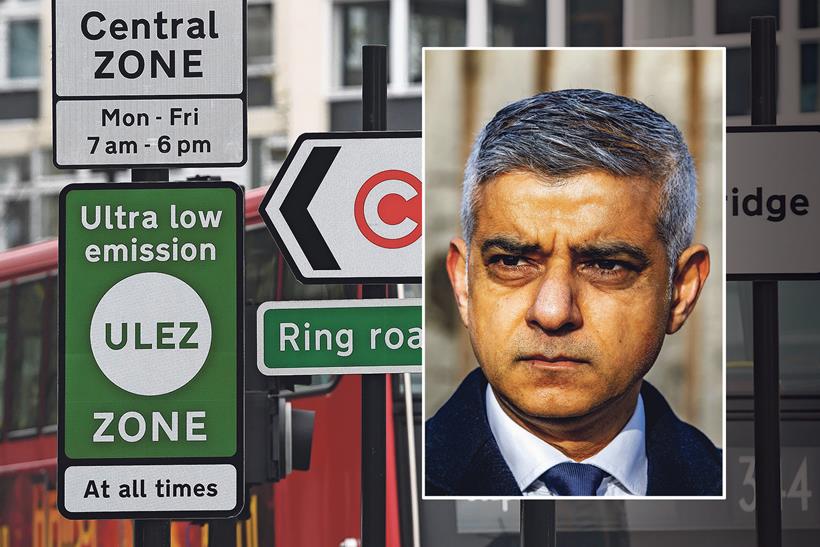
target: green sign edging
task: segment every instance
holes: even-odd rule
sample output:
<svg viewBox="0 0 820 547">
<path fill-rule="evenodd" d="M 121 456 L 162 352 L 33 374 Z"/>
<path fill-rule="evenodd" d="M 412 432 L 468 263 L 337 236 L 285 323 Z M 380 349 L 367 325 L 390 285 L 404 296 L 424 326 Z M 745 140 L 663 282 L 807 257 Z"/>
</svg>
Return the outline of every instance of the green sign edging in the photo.
<svg viewBox="0 0 820 547">
<path fill-rule="evenodd" d="M 243 507 L 244 418 L 243 305 L 244 199 L 242 188 L 231 182 L 181 183 L 70 184 L 60 193 L 59 279 L 60 285 L 59 335 L 59 362 L 58 507 L 69 518 L 181 518 L 230 517 Z M 186 511 L 183 499 L 179 511 L 137 511 L 72 512 L 65 507 L 65 470 L 82 466 L 180 465 L 229 464 L 237 469 L 237 500 L 230 510 Z M 179 365 L 187 360 L 189 371 L 180 377 Z M 168 362 L 167 374 L 150 369 Z M 179 317 L 162 318 L 163 311 Z M 187 313 L 196 307 L 201 315 Z"/>
<path fill-rule="evenodd" d="M 266 302 L 257 309 L 257 367 L 265 375 L 346 374 L 421 372 L 423 339 L 421 305 L 421 299 L 375 299 L 371 300 L 334 300 Z"/>
</svg>

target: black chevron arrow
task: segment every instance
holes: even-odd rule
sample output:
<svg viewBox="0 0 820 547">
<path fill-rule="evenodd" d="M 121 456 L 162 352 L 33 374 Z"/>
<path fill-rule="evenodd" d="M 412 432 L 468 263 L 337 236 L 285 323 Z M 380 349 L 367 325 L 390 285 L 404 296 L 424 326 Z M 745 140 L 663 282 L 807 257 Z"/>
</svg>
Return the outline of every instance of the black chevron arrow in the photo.
<svg viewBox="0 0 820 547">
<path fill-rule="evenodd" d="M 340 270 L 339 265 L 307 209 L 340 149 L 339 145 L 338 146 L 316 147 L 311 150 L 305 163 L 298 174 L 291 189 L 283 201 L 280 210 L 283 216 L 311 266 L 315 270 Z"/>
</svg>

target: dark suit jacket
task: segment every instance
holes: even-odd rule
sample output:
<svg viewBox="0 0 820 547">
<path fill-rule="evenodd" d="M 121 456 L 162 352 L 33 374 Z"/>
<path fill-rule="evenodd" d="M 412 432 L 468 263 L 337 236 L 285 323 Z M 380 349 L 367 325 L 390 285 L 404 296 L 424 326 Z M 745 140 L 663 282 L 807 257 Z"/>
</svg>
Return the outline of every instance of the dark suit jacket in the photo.
<svg viewBox="0 0 820 547">
<path fill-rule="evenodd" d="M 518 496 L 523 495 L 498 447 L 487 420 L 485 401 L 486 379 L 481 370 L 477 368 L 468 375 L 453 395 L 437 413 L 426 422 L 425 452 L 426 488 L 425 494 L 433 496 Z M 641 390 L 645 412 L 645 437 L 648 466 L 647 496 L 720 496 L 722 492 L 722 453 L 702 432 L 678 419 L 661 394 L 645 380 Z"/>
</svg>

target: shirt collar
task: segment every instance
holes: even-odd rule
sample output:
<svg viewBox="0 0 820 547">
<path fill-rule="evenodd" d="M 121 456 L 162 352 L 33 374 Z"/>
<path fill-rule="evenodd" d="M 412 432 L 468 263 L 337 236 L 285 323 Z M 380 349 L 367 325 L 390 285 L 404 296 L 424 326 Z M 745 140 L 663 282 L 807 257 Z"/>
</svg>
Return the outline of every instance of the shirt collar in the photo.
<svg viewBox="0 0 820 547">
<path fill-rule="evenodd" d="M 582 462 L 594 465 L 605 471 L 617 480 L 631 493 L 635 495 L 645 495 L 647 488 L 647 474 L 648 462 L 646 457 L 645 440 L 645 421 L 644 406 L 642 398 L 639 394 L 635 410 L 631 418 L 615 438 L 598 453 Z"/>
<path fill-rule="evenodd" d="M 488 383 L 485 395 L 488 423 L 501 452 L 522 492 L 536 479 L 547 470 L 560 463 L 573 461 L 557 449 L 531 433 L 511 419 L 501 407 Z M 647 462 L 645 448 L 645 420 L 643 400 L 639 393 L 635 410 L 631 418 L 615 438 L 598 453 L 582 462 L 595 465 L 608 473 L 631 493 L 637 495 L 645 494 L 647 486 Z"/>
</svg>

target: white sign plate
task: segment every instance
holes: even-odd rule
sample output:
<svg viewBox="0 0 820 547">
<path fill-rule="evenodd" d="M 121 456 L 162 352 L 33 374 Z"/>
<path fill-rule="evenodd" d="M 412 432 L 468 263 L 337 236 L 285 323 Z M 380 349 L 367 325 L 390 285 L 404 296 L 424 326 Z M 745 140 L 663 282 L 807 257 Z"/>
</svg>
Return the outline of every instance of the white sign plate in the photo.
<svg viewBox="0 0 820 547">
<path fill-rule="evenodd" d="M 97 165 L 142 164 L 239 163 L 243 159 L 245 137 L 243 123 L 234 123 L 245 115 L 243 100 L 236 98 L 219 98 L 210 100 L 188 99 L 106 99 L 83 101 L 59 101 L 56 106 L 56 125 L 69 129 L 58 132 L 55 143 L 56 163 L 61 165 L 93 164 Z"/>
<path fill-rule="evenodd" d="M 820 229 L 820 127 L 785 127 L 728 129 L 727 148 L 726 249 L 728 274 L 736 277 L 782 279 L 820 276 L 820 253 L 817 249 L 817 235 Z"/>
<path fill-rule="evenodd" d="M 226 464 L 197 464 L 187 465 L 72 466 L 65 469 L 64 496 L 66 509 L 74 513 L 104 513 L 177 511 L 182 504 L 190 511 L 229 511 L 236 506 L 237 471 L 234 466 Z"/>
<path fill-rule="evenodd" d="M 62 168 L 240 166 L 246 161 L 246 65 L 245 61 L 246 19 L 245 3 L 238 0 L 146 0 L 136 2 L 132 0 L 52 0 L 53 59 L 53 136 L 55 165 Z M 183 118 L 174 118 L 171 110 L 177 108 L 189 114 Z"/>
<path fill-rule="evenodd" d="M 297 277 L 304 283 L 420 283 L 423 265 L 421 234 L 422 230 L 421 133 L 409 131 L 303 134 L 298 138 L 260 206 L 260 213 L 279 244 Z"/>
</svg>

